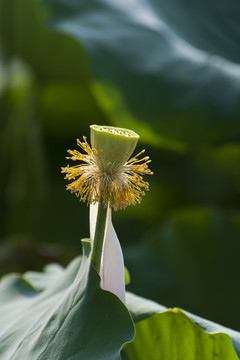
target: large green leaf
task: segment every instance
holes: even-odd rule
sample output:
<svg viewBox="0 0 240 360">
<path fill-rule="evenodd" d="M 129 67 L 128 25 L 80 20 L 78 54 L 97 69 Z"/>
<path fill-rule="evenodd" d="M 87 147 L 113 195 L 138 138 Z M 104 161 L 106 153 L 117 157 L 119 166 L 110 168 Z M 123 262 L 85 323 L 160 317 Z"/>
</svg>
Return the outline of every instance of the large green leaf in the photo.
<svg viewBox="0 0 240 360">
<path fill-rule="evenodd" d="M 65 271 L 56 266 L 47 269 L 46 273 L 37 277 L 30 273 L 25 276 L 9 275 L 2 279 L 0 285 L 0 354 L 1 360 L 17 359 L 38 360 L 65 360 L 92 359 L 115 360 L 120 359 L 120 351 L 123 346 L 134 338 L 134 327 L 128 311 L 121 301 L 114 294 L 100 290 L 99 277 L 90 264 L 89 253 L 90 246 L 89 242 L 84 242 L 85 253 L 82 259 L 75 259 Z M 30 285 L 30 280 L 35 286 Z"/>
<path fill-rule="evenodd" d="M 190 206 L 179 208 L 169 214 L 151 233 L 147 232 L 142 242 L 128 247 L 125 252 L 125 260 L 133 280 L 130 285 L 130 290 L 135 293 L 173 307 L 177 305 L 201 316 L 234 328 L 239 331 L 239 313 L 238 306 L 240 298 L 238 267 L 240 252 L 240 216 L 239 211 L 219 209 L 219 207 L 205 206 L 197 207 Z"/>
<path fill-rule="evenodd" d="M 237 360 L 240 355 L 240 333 L 229 329 L 191 314 L 182 311 L 178 309 L 167 309 L 153 302 L 129 293 L 127 294 L 127 304 L 136 323 L 136 336 L 133 342 L 127 346 L 127 353 L 130 360 L 139 359 L 139 360 L 149 358 L 149 353 L 152 360 L 206 360 L 219 359 Z"/>
<path fill-rule="evenodd" d="M 128 346 L 127 351 L 130 359 L 134 359 L 143 360 L 149 357 L 151 353 L 151 360 L 210 360 L 214 359 L 219 360 L 237 360 L 239 359 L 232 345 L 231 339 L 225 334 L 220 333 L 214 334 L 208 334 L 201 330 L 196 324 L 192 323 L 188 317 L 178 309 L 169 310 L 161 314 L 156 315 L 146 320 L 136 324 L 136 338 L 133 343 Z"/>
<path fill-rule="evenodd" d="M 225 6 L 218 6 L 218 11 L 215 11 L 214 1 L 204 2 L 204 6 L 199 5 L 197 14 L 195 5 L 189 6 L 188 2 L 159 2 L 154 0 L 129 2 L 99 0 L 74 2 L 66 0 L 44 0 L 43 4 L 49 11 L 49 26 L 61 33 L 68 34 L 88 51 L 92 72 L 99 82 L 99 86 L 115 109 L 111 119 L 121 125 L 137 122 L 145 121 L 142 129 L 146 129 L 146 123 L 153 123 L 148 129 L 158 130 L 162 137 L 185 141 L 193 145 L 200 142 L 219 142 L 236 139 L 240 134 L 239 122 L 240 72 L 238 48 L 239 38 L 239 24 L 235 15 L 240 8 L 236 0 L 233 7 L 228 7 L 231 27 L 221 21 L 225 16 Z M 122 104 L 121 116 L 115 116 L 119 110 L 119 98 Z M 183 19 L 179 14 L 184 14 Z"/>
<path fill-rule="evenodd" d="M 119 359 L 119 351 L 125 342 L 132 340 L 133 334 L 132 322 L 124 305 L 113 294 L 100 290 L 99 285 L 99 278 L 91 266 L 88 274 L 89 261 L 85 254 L 83 258 L 78 257 L 64 270 L 60 265 L 54 264 L 48 265 L 43 273 L 28 272 L 22 277 L 15 275 L 7 275 L 0 284 L 1 343 L 0 348 L 1 359 L 49 359 L 50 355 L 52 359 L 95 359 L 97 353 L 98 359 Z M 136 338 L 124 351 L 124 359 L 143 359 L 151 357 L 151 359 L 167 359 L 172 355 L 171 360 L 180 359 L 212 359 L 214 355 L 219 360 L 238 360 L 235 350 L 240 354 L 240 334 L 234 331 L 177 309 L 171 310 L 152 301 L 142 298 L 131 293 L 127 293 L 127 305 L 136 324 Z"/>
<path fill-rule="evenodd" d="M 6 1 L 2 0 L 0 4 L 0 39 L 7 54 L 21 57 L 31 65 L 40 77 L 52 79 L 85 83 L 89 99 L 92 95 L 106 113 L 106 118 L 110 117 L 112 122 L 121 126 L 133 126 L 148 142 L 151 138 L 154 144 L 183 149 L 182 141 L 195 145 L 199 143 L 218 143 L 235 140 L 240 134 L 238 122 L 240 89 L 240 73 L 238 48 L 239 24 L 235 15 L 239 10 L 239 4 L 233 0 L 234 6 L 228 8 L 230 21 L 221 21 L 225 16 L 225 6 L 214 7 L 214 0 L 204 1 L 204 5 L 190 4 L 176 0 L 172 3 L 153 0 L 122 3 L 102 0 L 87 1 L 49 0 Z"/>
</svg>

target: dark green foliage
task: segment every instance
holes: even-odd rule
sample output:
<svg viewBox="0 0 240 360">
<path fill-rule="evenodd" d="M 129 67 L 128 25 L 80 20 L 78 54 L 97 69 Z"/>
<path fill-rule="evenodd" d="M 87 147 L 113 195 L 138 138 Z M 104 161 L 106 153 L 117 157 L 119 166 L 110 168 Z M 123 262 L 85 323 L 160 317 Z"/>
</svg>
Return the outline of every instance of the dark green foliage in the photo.
<svg viewBox="0 0 240 360">
<path fill-rule="evenodd" d="M 0 354 L 2 360 L 17 359 L 23 358 L 27 360 L 69 360 L 90 359 L 120 360 L 119 352 L 127 345 L 124 350 L 125 358 L 134 360 L 148 358 L 162 360 L 198 360 L 202 359 L 237 360 L 238 358 L 234 349 L 240 354 L 240 334 L 231 330 L 197 317 L 191 314 L 186 315 L 178 309 L 169 310 L 153 302 L 128 293 L 126 304 L 131 313 L 131 317 L 128 310 L 116 296 L 109 292 L 101 290 L 99 284 L 99 277 L 90 263 L 90 242 L 83 240 L 84 256 L 76 258 L 65 270 L 57 264 L 48 265 L 43 273 L 28 272 L 22 276 L 15 274 L 4 276 L 0 283 Z M 134 340 L 134 329 L 132 318 L 136 324 L 136 335 Z"/>
<path fill-rule="evenodd" d="M 238 268 L 240 245 L 239 209 L 240 205 L 240 126 L 239 9 L 238 1 L 223 2 L 209 1 L 196 2 L 170 1 L 91 1 L 49 0 L 0 0 L 0 159 L 1 163 L 0 194 L 1 211 L 0 224 L 0 274 L 12 271 L 40 270 L 45 263 L 56 261 L 66 264 L 78 251 L 80 237 L 88 234 L 88 217 L 86 208 L 64 190 L 65 184 L 60 173 L 60 167 L 66 165 L 66 149 L 76 147 L 75 138 L 89 135 L 89 125 L 93 123 L 123 126 L 133 129 L 141 135 L 139 150 L 144 146 L 153 160 L 151 167 L 156 175 L 148 179 L 151 188 L 141 205 L 115 214 L 114 223 L 124 250 L 125 259 L 131 274 L 131 290 L 171 307 L 179 306 L 240 331 L 238 306 L 240 299 Z"/>
</svg>

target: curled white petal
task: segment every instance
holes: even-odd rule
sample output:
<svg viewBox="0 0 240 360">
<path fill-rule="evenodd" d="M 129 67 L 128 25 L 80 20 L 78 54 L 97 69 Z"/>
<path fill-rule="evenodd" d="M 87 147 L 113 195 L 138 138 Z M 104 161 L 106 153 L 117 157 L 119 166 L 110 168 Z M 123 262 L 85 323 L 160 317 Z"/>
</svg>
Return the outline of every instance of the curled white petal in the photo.
<svg viewBox="0 0 240 360">
<path fill-rule="evenodd" d="M 106 224 L 106 228 L 104 242 L 104 246 L 102 260 L 102 266 L 100 271 L 101 281 L 101 285 L 103 289 L 110 291 L 117 295 L 125 303 L 125 290 L 124 267 L 124 263 L 122 251 L 120 244 L 115 231 L 112 224 L 111 212 L 111 208 L 108 208 L 107 215 Z"/>
<path fill-rule="evenodd" d="M 115 231 L 112 224 L 111 209 L 112 208 L 108 208 L 107 213 L 105 233 L 104 237 L 103 250 L 100 270 L 101 284 L 102 289 L 107 290 L 113 293 L 119 297 L 121 301 L 125 303 L 125 286 L 124 267 L 124 263 L 122 250 L 118 239 Z M 94 205 L 90 205 L 90 235 L 93 242 L 95 231 L 98 205 L 96 204 Z"/>
</svg>

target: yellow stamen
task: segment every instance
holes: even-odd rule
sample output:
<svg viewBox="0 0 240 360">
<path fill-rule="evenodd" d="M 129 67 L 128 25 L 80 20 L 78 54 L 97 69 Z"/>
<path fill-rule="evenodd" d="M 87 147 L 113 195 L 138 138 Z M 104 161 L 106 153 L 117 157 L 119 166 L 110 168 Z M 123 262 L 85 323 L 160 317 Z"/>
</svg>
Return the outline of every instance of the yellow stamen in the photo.
<svg viewBox="0 0 240 360">
<path fill-rule="evenodd" d="M 141 202 L 144 191 L 149 189 L 149 184 L 143 180 L 142 175 L 151 175 L 154 173 L 149 169 L 147 164 L 151 161 L 148 156 L 141 159 L 137 158 L 146 150 L 143 150 L 120 167 L 111 169 L 112 168 L 101 167 L 101 164 L 98 160 L 98 152 L 90 147 L 85 136 L 83 138 L 83 142 L 77 139 L 77 143 L 87 154 L 83 154 L 76 150 L 68 150 L 68 152 L 71 156 L 66 158 L 75 161 L 82 161 L 83 163 L 71 167 L 67 166 L 61 168 L 61 172 L 66 174 L 65 179 L 74 181 L 67 185 L 67 189 L 76 194 L 82 202 L 86 200 L 87 204 L 99 202 L 100 198 L 102 198 L 104 207 L 110 206 L 115 210 L 122 209 L 130 205 L 134 205 Z"/>
</svg>

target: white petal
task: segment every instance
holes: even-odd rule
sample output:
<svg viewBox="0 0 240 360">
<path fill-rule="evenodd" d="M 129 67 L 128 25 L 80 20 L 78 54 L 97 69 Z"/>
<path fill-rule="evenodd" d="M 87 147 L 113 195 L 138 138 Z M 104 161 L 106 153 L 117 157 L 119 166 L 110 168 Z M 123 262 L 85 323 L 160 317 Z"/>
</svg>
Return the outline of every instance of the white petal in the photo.
<svg viewBox="0 0 240 360">
<path fill-rule="evenodd" d="M 106 290 L 110 291 L 116 295 L 125 303 L 125 287 L 124 264 L 123 255 L 121 247 L 115 231 L 112 224 L 111 211 L 110 207 L 108 209 L 106 223 L 106 229 L 105 234 L 103 254 L 102 261 L 102 266 L 100 271 L 101 281 L 101 287 Z"/>
<path fill-rule="evenodd" d="M 121 247 L 115 231 L 112 224 L 111 210 L 112 209 L 108 208 L 107 213 L 106 226 L 104 238 L 103 251 L 101 264 L 100 268 L 101 286 L 104 290 L 108 290 L 116 295 L 125 303 L 125 285 L 124 264 L 123 255 Z M 94 238 L 96 223 L 97 216 L 98 204 L 91 205 L 90 206 L 90 235 L 92 242 Z"/>
</svg>

